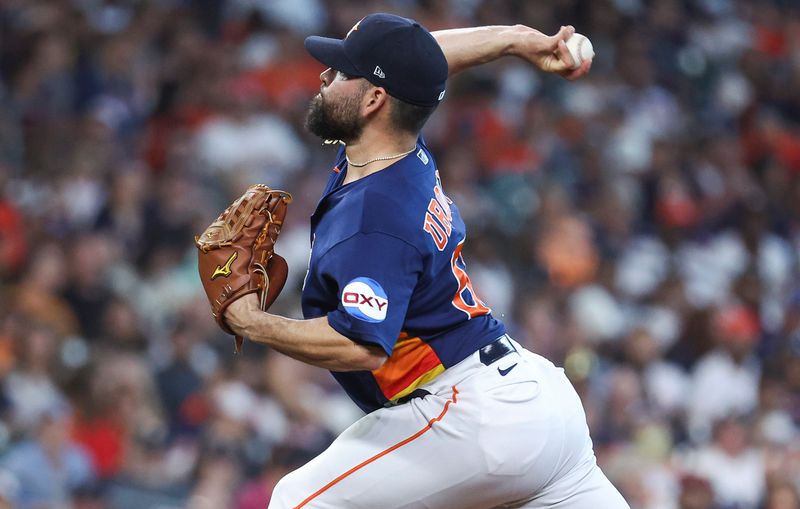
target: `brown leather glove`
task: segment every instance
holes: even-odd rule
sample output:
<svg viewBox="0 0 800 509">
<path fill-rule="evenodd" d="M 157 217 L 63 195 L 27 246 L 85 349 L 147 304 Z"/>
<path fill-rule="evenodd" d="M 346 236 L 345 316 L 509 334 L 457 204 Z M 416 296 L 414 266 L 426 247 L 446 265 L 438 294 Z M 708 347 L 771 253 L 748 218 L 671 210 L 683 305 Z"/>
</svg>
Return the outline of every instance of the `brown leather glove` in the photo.
<svg viewBox="0 0 800 509">
<path fill-rule="evenodd" d="M 288 204 L 292 201 L 291 195 L 283 191 L 273 190 L 261 183 L 248 188 L 246 192 L 221 213 L 219 217 L 199 236 L 195 237 L 195 243 L 199 250 L 198 258 L 199 274 L 212 309 L 212 315 L 224 331 L 235 336 L 235 353 L 241 352 L 243 338 L 235 334 L 224 321 L 224 311 L 234 301 L 251 293 L 258 293 L 261 311 L 266 311 L 278 296 L 286 281 L 288 270 L 287 262 L 274 252 L 274 244 L 278 237 L 286 214 Z"/>
</svg>

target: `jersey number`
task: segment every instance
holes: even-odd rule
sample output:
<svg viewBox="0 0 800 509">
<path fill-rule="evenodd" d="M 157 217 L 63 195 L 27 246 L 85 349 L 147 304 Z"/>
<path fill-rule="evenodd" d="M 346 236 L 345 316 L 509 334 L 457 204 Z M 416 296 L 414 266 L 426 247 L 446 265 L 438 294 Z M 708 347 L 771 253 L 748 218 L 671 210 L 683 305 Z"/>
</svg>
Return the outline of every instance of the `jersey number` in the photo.
<svg viewBox="0 0 800 509">
<path fill-rule="evenodd" d="M 453 306 L 464 312 L 471 318 L 488 314 L 492 312 L 476 295 L 470 280 L 466 272 L 466 266 L 461 253 L 464 245 L 464 239 L 455 247 L 451 260 L 451 265 L 453 273 L 458 282 L 458 288 L 456 293 L 452 302 Z"/>
</svg>

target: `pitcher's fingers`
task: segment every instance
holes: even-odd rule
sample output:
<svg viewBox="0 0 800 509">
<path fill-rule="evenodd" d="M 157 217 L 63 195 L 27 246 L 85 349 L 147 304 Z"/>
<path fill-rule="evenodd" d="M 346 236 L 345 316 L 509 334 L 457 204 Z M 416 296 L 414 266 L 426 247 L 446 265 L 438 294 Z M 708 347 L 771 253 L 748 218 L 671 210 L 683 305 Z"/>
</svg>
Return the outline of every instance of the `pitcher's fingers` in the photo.
<svg viewBox="0 0 800 509">
<path fill-rule="evenodd" d="M 561 26 L 558 32 L 553 37 L 558 40 L 567 41 L 575 32 L 575 28 L 571 25 L 567 25 L 565 26 Z"/>
<path fill-rule="evenodd" d="M 576 69 L 569 69 L 560 73 L 562 77 L 568 80 L 573 81 L 578 79 L 582 77 L 587 74 L 590 70 L 592 63 L 592 59 L 582 62 L 581 66 Z"/>
<path fill-rule="evenodd" d="M 559 61 L 564 64 L 563 70 L 572 69 L 575 63 L 573 58 L 568 49 L 564 40 L 558 40 L 557 47 L 555 53 Z"/>
</svg>

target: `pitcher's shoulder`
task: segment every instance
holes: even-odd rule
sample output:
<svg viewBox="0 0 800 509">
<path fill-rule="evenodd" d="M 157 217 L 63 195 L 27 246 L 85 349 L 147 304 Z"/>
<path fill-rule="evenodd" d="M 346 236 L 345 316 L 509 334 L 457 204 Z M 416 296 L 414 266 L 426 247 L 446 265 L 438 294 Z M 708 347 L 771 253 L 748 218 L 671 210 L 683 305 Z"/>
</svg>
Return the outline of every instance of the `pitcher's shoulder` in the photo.
<svg viewBox="0 0 800 509">
<path fill-rule="evenodd" d="M 400 187 L 396 189 L 389 189 L 373 190 L 364 196 L 361 218 L 361 231 L 365 233 L 378 232 L 386 233 L 410 241 L 420 227 L 424 218 L 424 205 L 425 198 L 420 191 Z"/>
</svg>

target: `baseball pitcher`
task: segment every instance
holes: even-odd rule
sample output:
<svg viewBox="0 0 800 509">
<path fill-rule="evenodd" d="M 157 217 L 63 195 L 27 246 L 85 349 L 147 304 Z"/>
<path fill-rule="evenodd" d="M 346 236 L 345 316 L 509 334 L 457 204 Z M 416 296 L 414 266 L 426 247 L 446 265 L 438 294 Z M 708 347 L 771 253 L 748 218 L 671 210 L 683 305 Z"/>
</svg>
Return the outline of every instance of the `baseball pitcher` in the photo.
<svg viewBox="0 0 800 509">
<path fill-rule="evenodd" d="M 464 260 L 465 227 L 456 204 L 449 199 L 420 129 L 444 97 L 447 76 L 506 55 L 520 56 L 542 70 L 576 80 L 588 72 L 591 59 L 576 68 L 564 42 L 575 30 L 567 26 L 551 37 L 524 26 L 446 30 L 432 34 L 413 20 L 387 14 L 372 14 L 359 21 L 342 40 L 309 36 L 304 43 L 308 52 L 328 68 L 321 75 L 320 93 L 311 101 L 306 128 L 323 139 L 341 142 L 327 185 L 311 219 L 311 256 L 301 299 L 305 320 L 293 320 L 264 312 L 285 277 L 285 264 L 276 263 L 271 247 L 282 219 L 289 196 L 265 187 L 253 188 L 220 217 L 213 232 L 204 234 L 201 252 L 218 253 L 202 277 L 221 283 L 220 295 L 209 296 L 220 323 L 234 335 L 267 345 L 298 360 L 328 369 L 366 415 L 341 434 L 324 453 L 280 481 L 271 498 L 269 509 L 475 509 L 506 508 L 622 509 L 629 507 L 597 466 L 581 401 L 561 369 L 515 342 L 473 289 Z M 258 271 L 258 284 L 225 281 L 249 266 Z M 257 239 L 258 256 L 231 247 L 236 238 Z M 258 221 L 246 216 L 257 212 Z"/>
</svg>

